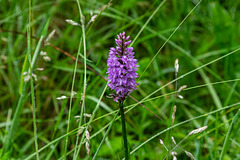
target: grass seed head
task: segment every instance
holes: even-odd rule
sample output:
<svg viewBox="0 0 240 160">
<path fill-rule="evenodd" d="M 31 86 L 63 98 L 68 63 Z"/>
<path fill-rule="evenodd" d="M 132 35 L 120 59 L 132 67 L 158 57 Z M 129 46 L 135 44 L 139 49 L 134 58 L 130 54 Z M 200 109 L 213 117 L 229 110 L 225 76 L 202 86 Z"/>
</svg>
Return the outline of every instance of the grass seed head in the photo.
<svg viewBox="0 0 240 160">
<path fill-rule="evenodd" d="M 178 98 L 183 99 L 184 97 L 182 95 L 178 95 Z"/>
<path fill-rule="evenodd" d="M 44 42 L 45 47 L 47 45 L 48 45 L 50 40 L 51 40 L 55 33 L 55 30 L 53 30 L 48 36 Z"/>
<path fill-rule="evenodd" d="M 66 99 L 67 97 L 64 95 L 60 97 L 55 98 L 58 100 Z"/>
<path fill-rule="evenodd" d="M 40 55 L 42 56 L 46 56 L 47 54 L 47 52 L 40 51 Z"/>
<path fill-rule="evenodd" d="M 179 93 L 188 87 L 186 86 L 188 85 L 184 85 L 182 86 L 178 89 L 178 93 Z"/>
<path fill-rule="evenodd" d="M 91 18 L 89 23 L 95 21 L 95 20 L 97 16 L 98 15 L 93 15 Z"/>
<path fill-rule="evenodd" d="M 25 82 L 28 82 L 30 79 L 31 78 L 29 74 L 28 74 L 23 77 Z"/>
<path fill-rule="evenodd" d="M 200 128 L 199 128 L 192 131 L 188 134 L 188 136 L 192 135 L 197 134 L 204 131 L 206 128 L 207 130 L 207 126 L 205 126 Z"/>
<path fill-rule="evenodd" d="M 86 150 L 88 155 L 90 155 L 90 146 L 89 142 L 86 142 L 85 144 Z"/>
<path fill-rule="evenodd" d="M 84 127 L 80 127 L 77 132 L 77 136 L 81 135 L 84 129 Z"/>
<path fill-rule="evenodd" d="M 43 71 L 45 69 L 43 68 L 35 68 L 39 71 Z"/>
<path fill-rule="evenodd" d="M 172 125 L 173 125 L 175 118 L 176 108 L 177 110 L 176 104 L 173 108 L 172 119 Z"/>
<path fill-rule="evenodd" d="M 185 150 L 184 150 L 187 156 L 191 158 L 191 160 L 195 160 L 194 156 L 189 152 Z"/>
<path fill-rule="evenodd" d="M 43 57 L 44 61 L 49 62 L 51 61 L 51 58 L 47 56 L 45 56 Z"/>
<path fill-rule="evenodd" d="M 173 136 L 171 138 L 173 143 L 176 145 L 177 144 Z"/>
<path fill-rule="evenodd" d="M 79 26 L 81 25 L 76 22 L 70 19 L 66 19 L 65 21 L 70 24 L 74 26 Z"/>
<path fill-rule="evenodd" d="M 168 149 L 165 145 L 163 141 L 160 139 L 158 140 L 160 140 L 160 145 L 161 143 L 168 152 Z"/>
<path fill-rule="evenodd" d="M 90 155 L 90 134 L 88 130 L 87 129 L 85 134 L 86 138 L 86 145 L 85 143 L 86 150 L 88 155 Z"/>
<path fill-rule="evenodd" d="M 164 145 L 164 143 L 160 138 L 160 144 Z"/>
<path fill-rule="evenodd" d="M 176 59 L 175 62 L 175 73 L 177 74 L 179 70 L 179 66 L 178 59 Z"/>
<path fill-rule="evenodd" d="M 76 94 L 78 93 L 74 91 L 72 91 L 71 94 L 72 97 Z"/>
</svg>

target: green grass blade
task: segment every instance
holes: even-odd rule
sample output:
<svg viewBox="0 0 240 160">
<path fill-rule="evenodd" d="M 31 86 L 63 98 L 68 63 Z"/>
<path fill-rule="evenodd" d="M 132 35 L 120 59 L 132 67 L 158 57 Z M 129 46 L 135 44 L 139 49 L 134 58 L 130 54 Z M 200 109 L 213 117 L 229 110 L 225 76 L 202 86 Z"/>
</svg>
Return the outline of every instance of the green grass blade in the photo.
<svg viewBox="0 0 240 160">
<path fill-rule="evenodd" d="M 153 58 L 151 60 L 147 66 L 139 77 L 138 80 L 140 80 L 142 76 L 148 68 L 153 61 L 155 59 L 162 49 L 168 42 L 175 33 L 186 20 L 190 15 L 198 6 L 202 1 L 203 0 L 200 0 L 194 7 L 187 15 L 180 23 L 168 38 L 160 48 Z"/>
<path fill-rule="evenodd" d="M 229 147 L 231 141 L 230 140 L 230 136 L 233 130 L 235 124 L 236 124 L 240 117 L 240 108 L 234 117 L 231 123 L 229 128 L 224 142 L 222 151 L 220 156 L 220 160 L 223 160 L 224 156 L 226 152 Z"/>
<path fill-rule="evenodd" d="M 208 115 L 213 114 L 219 112 L 228 108 L 234 107 L 240 104 L 240 103 L 237 103 L 233 104 L 229 106 L 224 107 L 220 109 L 215 110 L 211 112 L 198 116 L 191 119 L 189 119 L 185 121 L 179 123 L 162 131 L 159 132 L 153 136 L 148 139 L 144 142 L 138 146 L 132 151 L 129 153 L 132 154 L 135 152 L 144 145 L 152 140 L 158 136 L 162 134 L 171 129 L 181 125 L 185 123 L 193 121 L 193 120 L 208 116 Z"/>
<path fill-rule="evenodd" d="M 100 151 L 100 149 L 106 138 L 108 134 L 111 129 L 112 126 L 116 119 L 119 112 L 119 110 L 115 115 L 110 124 L 105 134 L 104 135 L 104 136 L 99 145 L 92 159 L 95 160 L 99 151 Z"/>
<path fill-rule="evenodd" d="M 142 27 L 138 33 L 135 37 L 134 39 L 129 46 L 130 48 L 132 46 L 142 32 L 153 17 L 158 11 L 166 1 L 167 0 L 163 0 L 154 11 L 145 23 Z"/>
<path fill-rule="evenodd" d="M 25 98 L 25 95 L 23 94 L 21 94 L 19 99 L 18 102 L 17 108 L 16 108 L 13 119 L 11 123 L 12 123 L 9 131 L 4 141 L 3 146 L 3 152 L 1 153 L 7 153 L 5 152 L 9 151 L 10 145 L 11 147 L 14 139 L 14 134 L 16 131 L 19 118 L 21 113 Z M 24 85 L 23 88 L 24 91 L 26 86 L 26 85 Z"/>
<path fill-rule="evenodd" d="M 185 121 L 179 123 L 173 126 L 162 131 L 150 139 L 149 139 L 139 146 L 132 151 L 131 154 L 135 152 L 137 150 L 143 145 L 147 143 L 154 138 L 163 133 L 164 133 L 169 130 L 178 126 L 182 125 L 186 123 L 194 120 L 197 119 L 208 116 L 215 113 L 231 108 L 236 107 L 234 106 L 240 105 L 240 102 L 233 104 L 222 108 L 220 109 L 215 110 L 201 115 Z M 46 149 L 46 148 L 51 146 L 53 144 L 59 141 L 69 135 L 76 134 L 79 128 L 77 128 L 71 131 L 67 134 L 63 135 L 59 137 L 47 144 L 38 151 L 41 152 Z M 102 130 L 99 130 L 95 135 L 91 136 L 92 137 L 96 136 L 97 134 L 101 133 L 101 131 L 110 125 L 111 121 L 109 124 L 102 128 Z M 29 160 L 30 159 L 36 155 L 36 152 L 25 158 L 25 160 Z M 134 108 L 132 107 L 124 107 L 126 108 L 130 108 L 125 112 L 128 112 Z M 120 110 L 117 110 L 111 113 L 112 114 L 117 112 Z M 88 123 L 80 127 L 84 127 L 86 125 L 90 123 L 88 121 Z M 101 115 L 101 117 L 94 120 L 95 121 L 103 117 Z M 121 117 L 119 116 L 115 119 L 117 120 Z M 109 115 L 108 113 L 107 115 Z"/>
</svg>

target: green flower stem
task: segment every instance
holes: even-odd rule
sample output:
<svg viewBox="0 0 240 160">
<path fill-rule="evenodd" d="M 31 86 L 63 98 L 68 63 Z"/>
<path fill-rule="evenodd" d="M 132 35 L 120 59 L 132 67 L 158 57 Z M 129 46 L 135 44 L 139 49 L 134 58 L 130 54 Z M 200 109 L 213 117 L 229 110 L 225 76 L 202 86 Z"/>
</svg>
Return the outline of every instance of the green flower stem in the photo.
<svg viewBox="0 0 240 160">
<path fill-rule="evenodd" d="M 128 150 L 127 137 L 126 130 L 125 119 L 123 107 L 123 101 L 121 100 L 120 99 L 119 104 L 120 111 L 122 123 L 122 131 L 124 143 L 125 156 L 125 160 L 129 160 L 129 154 Z"/>
</svg>

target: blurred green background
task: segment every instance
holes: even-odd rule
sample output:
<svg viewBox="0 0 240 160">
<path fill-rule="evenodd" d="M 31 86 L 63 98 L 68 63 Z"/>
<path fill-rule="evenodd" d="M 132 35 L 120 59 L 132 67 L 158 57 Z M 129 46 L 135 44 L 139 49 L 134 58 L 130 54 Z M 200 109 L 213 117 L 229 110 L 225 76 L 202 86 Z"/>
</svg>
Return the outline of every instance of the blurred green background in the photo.
<svg viewBox="0 0 240 160">
<path fill-rule="evenodd" d="M 87 64 L 99 75 L 87 69 L 86 108 L 85 113 L 92 114 L 107 82 L 99 76 L 107 77 L 106 72 L 107 68 L 106 64 L 109 48 L 116 46 L 114 40 L 117 34 L 124 31 L 134 39 L 144 26 L 144 29 L 132 45 L 139 65 L 138 74 L 143 76 L 139 80 L 139 88 L 130 95 L 139 101 L 164 85 L 175 79 L 174 62 L 178 58 L 180 67 L 178 77 L 187 73 L 199 67 L 204 67 L 176 81 L 178 88 L 183 85 L 194 88 L 180 92 L 184 99 L 175 98 L 174 94 L 167 94 L 175 91 L 175 82 L 157 92 L 151 97 L 162 96 L 142 104 L 161 118 L 160 119 L 140 105 L 134 108 L 126 114 L 127 128 L 130 150 L 131 151 L 153 136 L 169 127 L 171 123 L 171 111 L 174 103 L 177 107 L 175 124 L 239 102 L 240 94 L 239 90 L 240 64 L 239 51 L 206 66 L 203 65 L 240 48 L 240 4 L 238 0 L 204 0 L 192 11 L 199 1 L 195 0 L 170 0 L 166 1 L 152 0 L 112 0 L 109 4 L 109 0 L 81 0 L 80 2 L 83 14 L 85 18 L 86 33 Z M 31 31 L 32 57 L 40 37 L 45 30 L 48 36 L 53 30 L 57 31 L 49 41 L 50 45 L 41 45 L 39 51 L 44 51 L 51 60 L 47 61 L 39 54 L 32 72 L 37 76 L 37 81 L 34 80 L 36 111 L 36 120 L 39 149 L 56 140 L 57 141 L 40 152 L 40 159 L 58 159 L 65 155 L 65 138 L 56 139 L 67 133 L 67 128 L 71 89 L 75 64 L 75 60 L 63 53 L 64 51 L 77 58 L 78 47 L 82 33 L 81 26 L 74 26 L 64 21 L 68 18 L 80 24 L 80 16 L 76 1 L 58 0 L 54 1 L 40 0 L 32 0 Z M 23 71 L 24 60 L 27 53 L 28 1 L 2 0 L 0 4 L 0 111 L 0 155 L 6 159 L 24 159 L 35 152 L 30 83 L 26 82 L 26 91 L 19 114 L 19 118 L 13 134 L 8 152 L 2 151 L 20 98 L 19 92 Z M 171 135 L 179 142 L 194 129 L 207 125 L 208 129 L 204 132 L 189 137 L 177 147 L 177 159 L 190 159 L 183 150 L 191 152 L 196 159 L 219 159 L 229 126 L 240 105 L 235 105 L 222 111 L 193 120 L 173 128 Z M 118 104 L 106 96 L 113 92 L 108 89 L 101 100 L 100 109 L 96 112 L 96 117 L 106 116 L 91 123 L 91 136 L 97 133 L 90 141 L 91 156 L 87 156 L 85 145 L 81 148 L 79 159 L 91 159 L 99 145 L 106 130 L 99 131 L 112 120 L 113 114 L 106 115 L 118 109 Z M 98 155 L 98 159 L 121 159 L 124 155 L 120 120 L 116 120 Z M 169 149 L 175 147 L 169 136 L 169 132 L 165 132 L 141 147 L 131 155 L 132 159 L 163 159 L 167 153 L 163 145 L 158 142 L 161 138 Z M 84 69 L 82 64 L 78 63 L 76 73 L 74 90 L 77 94 L 73 96 L 70 124 L 70 132 L 79 126 L 75 117 L 80 114 Z M 223 159 L 239 159 L 240 155 L 239 121 L 233 128 L 228 149 Z M 74 149 L 77 134 L 75 130 L 69 137 L 67 151 Z M 125 103 L 125 106 L 137 103 L 129 97 Z M 55 99 L 63 95 L 68 99 L 60 100 Z M 168 38 L 176 29 L 176 31 L 168 42 L 164 44 Z M 89 22 L 94 15 L 98 15 L 94 22 Z M 144 25 L 151 16 L 153 16 L 145 28 Z M 69 154 L 67 159 L 72 159 L 73 152 Z M 79 57 L 79 61 L 83 62 L 83 55 Z M 79 53 L 83 54 L 83 45 Z M 38 68 L 44 68 L 43 72 L 38 70 Z M 155 54 L 154 62 L 150 63 Z M 159 7 L 156 14 L 152 14 Z M 143 70 L 149 65 L 145 73 Z M 221 82 L 218 84 L 210 84 L 215 82 Z M 163 44 L 161 51 L 157 54 Z M 231 79 L 231 82 L 224 82 Z M 86 116 L 86 121 L 90 120 Z"/>
</svg>

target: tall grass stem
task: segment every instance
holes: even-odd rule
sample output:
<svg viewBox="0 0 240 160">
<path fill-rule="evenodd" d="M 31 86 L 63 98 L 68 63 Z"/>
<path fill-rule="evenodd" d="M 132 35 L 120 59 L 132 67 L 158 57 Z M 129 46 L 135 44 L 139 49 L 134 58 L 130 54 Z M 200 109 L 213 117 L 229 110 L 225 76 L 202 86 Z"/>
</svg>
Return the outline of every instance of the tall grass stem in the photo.
<svg viewBox="0 0 240 160">
<path fill-rule="evenodd" d="M 30 77 L 31 93 L 32 109 L 33 120 L 34 134 L 35 147 L 36 153 L 36 159 L 39 160 L 38 146 L 37 137 L 37 133 L 36 118 L 36 114 L 35 112 L 36 108 L 34 92 L 34 87 L 32 73 L 33 68 L 32 64 L 31 53 L 31 20 L 32 10 L 31 6 L 32 8 L 31 0 L 27 1 L 29 2 L 29 21 L 27 31 L 28 53 L 29 66 L 30 72 L 29 71 Z M 33 63 L 34 65 L 34 62 Z"/>
<path fill-rule="evenodd" d="M 83 93 L 81 98 L 82 100 L 82 104 L 80 117 L 79 126 L 79 128 L 82 124 L 82 119 L 84 115 L 85 109 L 85 97 L 86 93 L 87 79 L 86 75 L 87 71 L 86 62 L 86 41 L 85 36 L 86 38 L 85 33 L 85 19 L 82 13 L 81 6 L 79 0 L 76 0 L 78 7 L 80 16 L 80 20 L 82 29 L 82 36 L 83 44 L 84 60 L 84 76 Z M 79 152 L 80 152 L 82 141 L 85 136 L 85 133 L 87 128 L 86 127 L 84 134 L 83 132 L 82 138 L 77 150 L 77 144 L 75 147 L 74 155 L 74 159 L 76 159 Z M 77 136 L 77 140 L 78 142 L 78 138 Z"/>
</svg>

